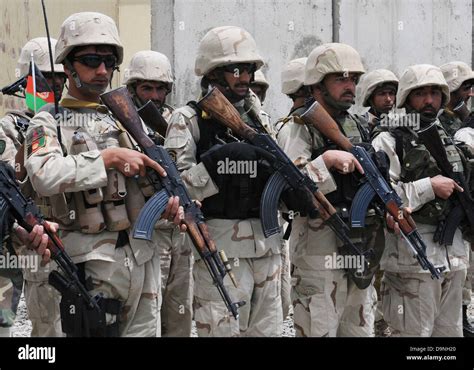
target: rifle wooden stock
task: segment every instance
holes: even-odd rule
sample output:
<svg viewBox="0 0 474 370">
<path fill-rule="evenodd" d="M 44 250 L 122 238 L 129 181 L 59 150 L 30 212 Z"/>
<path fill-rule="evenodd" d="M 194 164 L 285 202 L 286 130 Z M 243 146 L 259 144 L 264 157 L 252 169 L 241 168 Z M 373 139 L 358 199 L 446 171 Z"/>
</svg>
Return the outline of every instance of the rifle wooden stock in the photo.
<svg viewBox="0 0 474 370">
<path fill-rule="evenodd" d="M 141 120 L 134 105 L 130 98 L 126 87 L 122 87 L 101 95 L 101 99 L 105 105 L 106 105 L 134 139 L 140 147 L 145 148 L 153 147 L 155 144 L 148 136 L 144 130 Z"/>
<path fill-rule="evenodd" d="M 199 104 L 204 111 L 210 114 L 227 127 L 240 136 L 245 139 L 250 140 L 258 133 L 243 122 L 237 110 L 217 88 L 214 88 L 204 96 L 199 102 Z"/>
<path fill-rule="evenodd" d="M 138 113 L 146 125 L 159 134 L 164 138 L 166 137 L 166 133 L 168 124 L 161 114 L 159 110 L 153 102 L 150 99 L 147 103 L 137 110 Z"/>
<path fill-rule="evenodd" d="M 353 147 L 353 145 L 348 138 L 344 136 L 335 120 L 331 117 L 327 111 L 316 101 L 310 106 L 307 111 L 302 114 L 301 117 L 306 123 L 311 125 L 318 129 L 324 136 L 333 142 L 342 149 L 348 151 Z"/>
</svg>

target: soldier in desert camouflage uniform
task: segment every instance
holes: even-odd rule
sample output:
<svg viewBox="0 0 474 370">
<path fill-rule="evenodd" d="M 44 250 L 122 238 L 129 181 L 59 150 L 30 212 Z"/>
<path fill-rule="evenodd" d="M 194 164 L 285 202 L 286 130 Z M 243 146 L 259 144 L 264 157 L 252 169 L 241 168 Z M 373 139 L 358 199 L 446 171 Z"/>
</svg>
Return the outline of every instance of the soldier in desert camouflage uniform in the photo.
<svg viewBox="0 0 474 370">
<path fill-rule="evenodd" d="M 372 281 L 373 270 L 359 282 L 360 289 L 344 269 L 334 264 L 327 264 L 328 259 L 335 259 L 340 251 L 341 244 L 332 230 L 322 222 L 322 218 L 316 218 L 303 208 L 294 210 L 299 212 L 293 220 L 290 241 L 290 255 L 293 266 L 292 291 L 296 336 L 374 336 L 374 316 L 376 297 Z M 279 130 L 278 142 L 292 160 L 316 182 L 321 190 L 344 218 L 351 204 L 351 198 L 360 184 L 349 180 L 355 170 L 361 171 L 360 165 L 352 155 L 329 144 L 318 130 L 305 124 L 299 116 L 307 109 L 303 106 L 292 111 L 291 116 Z M 363 128 L 360 121 L 347 112 L 353 103 L 356 85 L 359 77 L 364 71 L 359 54 L 349 45 L 334 43 L 321 45 L 313 50 L 306 61 L 304 85 L 307 85 L 313 98 L 317 100 L 339 124 L 353 143 L 363 143 Z M 383 246 L 382 220 L 375 216 L 374 210 L 369 210 L 365 228 L 360 231 L 351 230 L 351 240 L 362 249 L 372 248 L 379 255 Z"/>
<path fill-rule="evenodd" d="M 184 244 L 185 234 L 180 233 L 179 228 L 165 220 L 161 220 L 157 226 L 157 232 L 160 243 L 160 253 L 163 301 L 161 305 L 161 316 L 162 336 L 177 337 L 190 337 L 192 325 L 192 252 L 188 244 Z M 174 109 L 165 102 L 167 95 L 171 92 L 173 85 L 173 76 L 170 62 L 165 55 L 154 51 L 141 51 L 134 54 L 125 73 L 123 84 L 127 86 L 135 104 L 138 109 L 150 100 L 157 106 L 165 120 L 169 120 Z M 156 143 L 162 145 L 165 137 L 156 138 L 160 134 L 148 128 Z"/>
<path fill-rule="evenodd" d="M 39 266 L 38 272 L 27 269 L 23 269 L 25 299 L 29 318 L 32 324 L 31 336 L 62 336 L 59 311 L 59 293 L 47 283 L 50 270 L 55 266 L 54 262 L 43 267 Z M 15 156 L 19 155 L 18 161 L 23 164 L 24 144 L 26 130 L 30 120 L 35 113 L 29 109 L 9 111 L 0 121 L 0 159 L 7 162 L 19 172 L 19 176 L 25 176 L 15 164 Z M 17 67 L 18 75 L 23 76 L 28 74 L 32 55 L 37 68 L 42 72 L 51 87 L 53 87 L 47 38 L 42 37 L 29 40 L 22 49 Z M 5 308 L 8 316 L 13 319 L 21 292 L 23 283 L 17 273 L 12 287 L 13 291 L 4 292 L 5 296 L 16 300 L 13 306 L 15 310 Z M 49 208 L 35 194 L 27 177 L 21 179 L 22 190 L 27 195 L 33 197 L 47 218 Z M 55 71 L 56 98 L 60 99 L 65 81 L 63 66 L 57 63 L 54 67 Z M 32 254 L 33 252 L 19 245 L 17 239 L 13 238 L 16 252 L 20 254 Z M 56 39 L 50 39 L 53 50 L 56 44 Z M 7 301 L 1 301 L 3 305 Z M 9 325 L 13 324 L 12 320 Z"/>
<path fill-rule="evenodd" d="M 463 191 L 455 181 L 441 175 L 435 160 L 419 140 L 416 131 L 433 123 L 437 125 L 449 160 L 460 172 L 465 168 L 459 153 L 437 119 L 437 113 L 449 102 L 449 90 L 440 68 L 431 65 L 423 64 L 408 67 L 401 76 L 397 96 L 397 107 L 405 109 L 413 117 L 412 126 L 392 128 L 376 134 L 372 144 L 375 148 L 384 150 L 390 158 L 390 175 L 393 187 L 402 199 L 404 205 L 412 209 L 412 215 L 427 247 L 426 254 L 435 267 L 444 265 L 446 269 L 439 280 L 431 278 L 430 273 L 413 260 L 413 256 L 401 236 L 387 233 L 386 249 L 381 264 L 384 274 L 381 287 L 382 301 L 384 318 L 391 328 L 393 336 L 462 336 L 462 287 L 465 280 L 468 263 L 468 251 L 462 240 L 461 230 L 457 230 L 451 245 L 440 245 L 432 240 L 440 221 L 445 217 L 446 201 L 456 191 Z"/>
<path fill-rule="evenodd" d="M 203 202 L 202 210 L 206 217 L 210 233 L 219 248 L 224 250 L 232 264 L 233 270 L 238 282 L 238 288 L 234 287 L 227 276 L 224 282 L 232 298 L 237 301 L 246 301 L 246 305 L 239 309 L 240 317 L 238 322 L 231 317 L 211 280 L 202 260 L 196 257 L 193 271 L 194 279 L 194 315 L 199 336 L 278 336 L 282 334 L 282 311 L 280 291 L 281 257 L 281 236 L 277 234 L 265 240 L 259 217 L 259 203 L 261 193 L 268 177 L 265 167 L 261 165 L 260 157 L 252 146 L 231 139 L 224 128 L 192 103 L 173 111 L 165 144 L 182 172 L 182 177 L 193 197 Z M 255 121 L 263 121 L 259 99 L 248 89 L 254 74 L 264 63 L 257 51 L 255 41 L 249 33 L 238 27 L 228 26 L 211 29 L 204 37 L 199 45 L 195 68 L 196 75 L 202 77 L 201 84 L 204 94 L 210 84 L 217 87 L 237 109 L 246 123 L 255 127 Z M 241 175 L 217 174 L 217 162 L 227 159 L 233 161 L 241 160 L 259 162 L 255 177 L 245 173 Z M 266 130 L 271 130 L 270 125 L 263 123 Z"/>
<path fill-rule="evenodd" d="M 109 17 L 99 13 L 84 12 L 71 15 L 63 22 L 55 53 L 55 63 L 62 63 L 68 79 L 68 94 L 61 100 L 60 117 L 52 117 L 50 106 L 35 116 L 31 121 L 26 134 L 26 157 L 25 166 L 33 186 L 39 195 L 50 198 L 52 218 L 59 223 L 60 235 L 67 251 L 84 276 L 84 282 L 92 295 L 100 294 L 107 314 L 107 336 L 158 336 L 161 330 L 159 309 L 160 293 L 160 264 L 156 236 L 152 242 L 132 239 L 129 235 L 131 225 L 130 218 L 137 213 L 137 196 L 141 195 L 140 178 L 136 179 L 135 175 L 144 175 L 146 165 L 164 175 L 164 171 L 158 164 L 139 152 L 119 147 L 119 137 L 126 134 L 104 106 L 99 104 L 99 96 L 107 89 L 114 71 L 123 60 L 123 50 L 114 21 Z M 164 216 L 178 224 L 183 216 L 177 198 L 170 198 Z M 63 143 L 58 142 L 58 123 Z"/>
</svg>

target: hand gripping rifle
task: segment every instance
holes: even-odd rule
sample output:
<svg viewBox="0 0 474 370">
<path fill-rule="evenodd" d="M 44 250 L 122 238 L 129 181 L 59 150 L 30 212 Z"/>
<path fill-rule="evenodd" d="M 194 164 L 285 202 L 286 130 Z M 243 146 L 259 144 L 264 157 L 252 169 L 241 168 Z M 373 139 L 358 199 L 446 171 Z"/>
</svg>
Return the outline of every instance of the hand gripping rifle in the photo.
<svg viewBox="0 0 474 370">
<path fill-rule="evenodd" d="M 465 190 L 463 192 L 455 191 L 448 200 L 453 203 L 453 207 L 446 218 L 445 224 L 439 238 L 440 245 L 451 245 L 453 241 L 456 230 L 463 220 L 467 219 L 470 229 L 474 231 L 474 202 L 470 194 L 470 189 L 462 172 L 454 171 L 453 167 L 449 161 L 442 141 L 435 123 L 429 124 L 429 126 L 418 131 L 418 136 L 437 163 L 443 175 L 452 179 Z"/>
<path fill-rule="evenodd" d="M 16 182 L 13 168 L 5 162 L 0 162 L 0 219 L 3 225 L 8 224 L 7 231 L 3 226 L 0 235 L 2 242 L 5 234 L 13 223 L 13 219 L 17 220 L 18 224 L 30 232 L 36 224 L 44 226 L 44 232 L 48 235 L 49 239 L 47 247 L 51 253 L 51 258 L 57 263 L 63 274 L 53 270 L 49 276 L 49 283 L 61 293 L 63 297 L 61 304 L 61 314 L 63 331 L 74 336 L 105 336 L 105 312 L 100 307 L 100 297 L 92 297 L 78 278 L 78 269 L 64 249 L 63 245 L 57 234 L 52 231 L 49 224 L 44 222 L 44 218 L 39 209 L 30 198 L 25 198 Z M 63 306 L 69 312 L 75 311 L 68 316 L 70 320 L 63 316 Z"/>
<path fill-rule="evenodd" d="M 172 196 L 179 196 L 180 204 L 184 208 L 185 216 L 183 222 L 187 227 L 187 232 L 206 266 L 216 286 L 228 309 L 237 320 L 238 316 L 238 308 L 246 302 L 233 302 L 222 281 L 227 273 L 237 288 L 237 283 L 231 271 L 231 266 L 223 251 L 218 251 L 215 244 L 210 235 L 202 213 L 199 208 L 191 198 L 181 177 L 176 165 L 165 148 L 157 145 L 149 138 L 145 132 L 140 118 L 126 88 L 122 87 L 101 95 L 102 102 L 106 105 L 136 142 L 145 154 L 164 168 L 168 175 L 163 178 L 152 169 L 147 168 L 147 178 L 155 189 L 156 193 L 147 202 L 140 213 L 133 229 L 133 237 L 138 239 L 151 240 L 154 226 L 167 206 L 168 199 Z"/>
<path fill-rule="evenodd" d="M 350 216 L 352 227 L 364 227 L 365 223 L 365 216 L 369 205 L 376 195 L 383 204 L 385 209 L 394 219 L 399 225 L 401 234 L 424 270 L 429 270 L 432 277 L 439 279 L 444 267 L 435 267 L 428 259 L 426 255 L 426 246 L 417 229 L 414 221 L 405 209 L 401 209 L 402 201 L 396 193 L 386 181 L 378 169 L 365 149 L 360 146 L 354 146 L 347 137 L 343 135 L 337 124 L 318 102 L 316 101 L 300 116 L 306 124 L 312 125 L 328 139 L 341 148 L 353 154 L 362 166 L 367 182 L 359 189 L 354 198 Z"/>
<path fill-rule="evenodd" d="M 369 255 L 372 251 L 362 252 L 357 246 L 353 244 L 348 235 L 349 228 L 339 216 L 336 210 L 318 188 L 316 183 L 306 175 L 302 173 L 280 147 L 272 137 L 267 134 L 258 132 L 243 122 L 237 110 L 218 89 L 213 88 L 196 104 L 215 119 L 251 144 L 268 152 L 272 157 L 269 161 L 274 171 L 267 183 L 262 194 L 260 206 L 260 217 L 265 238 L 280 232 L 278 220 L 278 207 L 280 198 L 283 191 L 290 188 L 297 190 L 304 189 L 308 192 L 308 198 L 311 203 L 311 209 L 317 210 L 321 217 L 348 249 L 363 257 L 364 265 L 363 272 L 368 268 Z"/>
</svg>

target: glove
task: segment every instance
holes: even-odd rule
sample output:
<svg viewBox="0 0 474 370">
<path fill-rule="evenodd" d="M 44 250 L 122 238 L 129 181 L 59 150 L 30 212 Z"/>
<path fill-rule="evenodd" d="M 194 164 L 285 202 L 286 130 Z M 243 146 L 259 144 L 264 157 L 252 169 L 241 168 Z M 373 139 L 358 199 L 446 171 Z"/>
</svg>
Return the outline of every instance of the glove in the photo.
<svg viewBox="0 0 474 370">
<path fill-rule="evenodd" d="M 242 142 L 235 142 L 222 145 L 216 145 L 203 154 L 200 158 L 213 180 L 216 180 L 217 176 L 222 175 L 217 173 L 217 168 L 223 164 L 226 160 L 231 161 L 257 161 L 262 158 L 271 159 L 273 156 L 266 151 L 250 144 Z"/>
</svg>

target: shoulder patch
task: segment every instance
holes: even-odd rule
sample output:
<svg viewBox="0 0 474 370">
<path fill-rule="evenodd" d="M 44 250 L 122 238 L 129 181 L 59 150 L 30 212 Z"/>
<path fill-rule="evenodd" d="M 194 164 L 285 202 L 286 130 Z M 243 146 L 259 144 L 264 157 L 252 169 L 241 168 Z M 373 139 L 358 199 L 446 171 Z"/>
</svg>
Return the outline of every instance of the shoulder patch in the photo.
<svg viewBox="0 0 474 370">
<path fill-rule="evenodd" d="M 6 147 L 6 143 L 5 140 L 0 140 L 0 155 L 4 153 Z"/>
<path fill-rule="evenodd" d="M 44 129 L 44 128 L 40 126 L 33 129 L 28 133 L 27 138 L 27 157 L 39 150 L 41 147 L 45 147 L 46 145 L 46 139 Z"/>
</svg>

